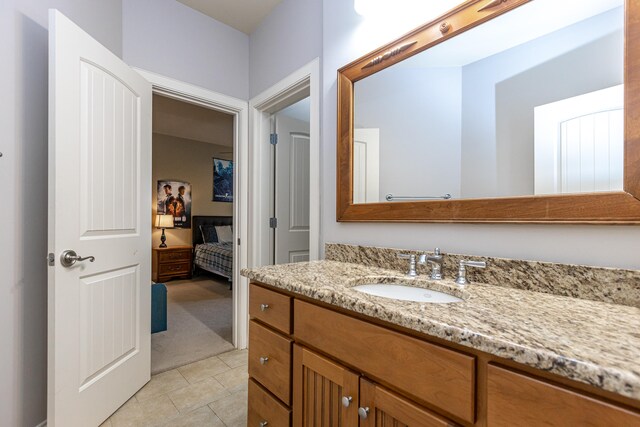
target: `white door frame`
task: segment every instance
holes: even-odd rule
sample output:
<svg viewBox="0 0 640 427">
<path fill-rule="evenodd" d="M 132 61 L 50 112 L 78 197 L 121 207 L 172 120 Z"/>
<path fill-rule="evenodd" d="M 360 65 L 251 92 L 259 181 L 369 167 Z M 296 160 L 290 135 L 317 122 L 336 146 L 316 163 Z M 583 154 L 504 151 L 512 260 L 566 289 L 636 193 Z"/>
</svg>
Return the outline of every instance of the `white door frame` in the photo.
<svg viewBox="0 0 640 427">
<path fill-rule="evenodd" d="M 234 245 L 233 264 L 232 312 L 233 344 L 237 349 L 243 349 L 247 347 L 248 324 L 248 280 L 240 275 L 240 270 L 247 267 L 249 250 L 248 227 L 249 229 L 248 214 L 249 191 L 248 164 L 248 103 L 242 100 L 134 67 L 138 72 L 152 84 L 153 93 L 230 114 L 234 116 L 234 186 L 235 192 L 234 199 L 234 225 L 233 230 L 235 243 L 240 241 L 240 245 Z"/>
<path fill-rule="evenodd" d="M 320 63 L 318 57 L 249 101 L 249 165 L 253 173 L 249 196 L 252 209 L 249 214 L 251 249 L 248 263 L 252 268 L 270 264 L 269 236 L 270 232 L 269 224 L 270 206 L 269 202 L 271 158 L 268 136 L 270 132 L 270 119 L 271 114 L 308 96 L 310 100 L 310 218 L 309 260 L 319 260 L 320 248 L 320 114 Z"/>
</svg>

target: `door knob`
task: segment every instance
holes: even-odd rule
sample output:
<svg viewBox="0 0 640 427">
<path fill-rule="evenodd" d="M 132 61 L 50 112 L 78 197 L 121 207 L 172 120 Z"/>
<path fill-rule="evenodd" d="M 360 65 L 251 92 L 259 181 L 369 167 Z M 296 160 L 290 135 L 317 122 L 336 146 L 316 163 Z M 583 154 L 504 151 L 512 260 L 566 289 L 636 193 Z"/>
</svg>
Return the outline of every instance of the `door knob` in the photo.
<svg viewBox="0 0 640 427">
<path fill-rule="evenodd" d="M 369 414 L 370 410 L 370 408 L 368 407 L 361 407 L 358 409 L 358 413 L 359 417 L 363 420 L 366 420 Z"/>
<path fill-rule="evenodd" d="M 91 262 L 95 262 L 95 257 L 93 256 L 82 257 L 73 250 L 66 250 L 61 254 L 60 259 L 61 265 L 65 267 L 69 267 L 73 266 L 77 262 L 81 262 L 87 260 Z"/>
<path fill-rule="evenodd" d="M 348 408 L 350 405 L 353 399 L 352 400 L 352 396 L 343 396 L 342 399 L 342 405 L 346 408 Z"/>
</svg>

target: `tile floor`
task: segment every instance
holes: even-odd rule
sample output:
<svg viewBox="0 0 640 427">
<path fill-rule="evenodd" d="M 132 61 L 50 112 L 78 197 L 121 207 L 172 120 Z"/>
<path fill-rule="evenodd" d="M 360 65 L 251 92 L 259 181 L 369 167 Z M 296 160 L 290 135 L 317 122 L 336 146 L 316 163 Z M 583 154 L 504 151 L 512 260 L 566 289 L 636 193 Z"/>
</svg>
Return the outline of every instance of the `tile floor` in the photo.
<svg viewBox="0 0 640 427">
<path fill-rule="evenodd" d="M 187 427 L 191 426 L 236 427 L 246 427 L 247 409 L 247 350 L 235 350 L 152 376 L 150 382 L 113 414 L 101 427 L 123 427 L 156 426 Z"/>
</svg>

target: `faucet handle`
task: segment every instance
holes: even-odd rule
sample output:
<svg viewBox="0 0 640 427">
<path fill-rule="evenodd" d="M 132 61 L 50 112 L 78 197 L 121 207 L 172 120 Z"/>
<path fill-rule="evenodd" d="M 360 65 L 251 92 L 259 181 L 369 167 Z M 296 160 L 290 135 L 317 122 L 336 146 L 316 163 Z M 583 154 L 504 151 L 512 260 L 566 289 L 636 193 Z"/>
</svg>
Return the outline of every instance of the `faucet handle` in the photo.
<svg viewBox="0 0 640 427">
<path fill-rule="evenodd" d="M 487 264 L 483 261 L 460 260 L 459 264 L 458 275 L 457 280 L 456 278 L 456 283 L 460 285 L 465 285 L 469 283 L 466 278 L 466 267 L 485 268 Z"/>
<path fill-rule="evenodd" d="M 397 254 L 398 258 L 403 259 L 408 259 L 409 261 L 409 265 L 408 270 L 406 274 L 410 277 L 415 277 L 418 275 L 416 271 L 416 261 L 417 255 L 415 254 L 409 254 L 403 253 L 405 254 Z"/>
</svg>

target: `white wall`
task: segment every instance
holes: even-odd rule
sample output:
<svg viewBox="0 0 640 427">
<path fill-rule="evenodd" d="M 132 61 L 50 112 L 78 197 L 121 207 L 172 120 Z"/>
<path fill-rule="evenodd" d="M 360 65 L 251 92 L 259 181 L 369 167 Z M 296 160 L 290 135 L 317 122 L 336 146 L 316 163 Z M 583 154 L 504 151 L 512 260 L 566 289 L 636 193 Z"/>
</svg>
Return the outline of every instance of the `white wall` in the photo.
<svg viewBox="0 0 640 427">
<path fill-rule="evenodd" d="M 2 208 L 0 212 L 0 222 L 4 225 L 0 242 L 0 343 L 0 423 L 4 426 L 35 426 L 46 419 L 47 272 L 46 260 L 47 238 L 47 118 L 48 8 L 57 8 L 119 56 L 122 49 L 122 0 L 95 1 L 77 0 L 0 0 L 0 57 L 3 61 L 0 71 L 0 91 L 2 95 L 0 106 L 0 127 L 2 134 L 0 141 L 0 181 L 2 185 Z"/>
<path fill-rule="evenodd" d="M 299 68 L 321 55 L 322 47 L 322 0 L 284 0 L 270 13 L 250 36 L 250 97 L 253 98 Z"/>
<path fill-rule="evenodd" d="M 380 144 L 379 201 L 384 201 L 387 194 L 398 196 L 437 196 L 449 193 L 455 198 L 460 198 L 461 156 L 461 126 L 462 76 L 460 67 L 392 67 L 356 83 L 354 93 L 354 128 L 379 128 Z"/>
<path fill-rule="evenodd" d="M 339 223 L 335 222 L 336 104 L 336 70 L 360 56 L 406 32 L 419 23 L 416 17 L 407 16 L 404 27 L 394 27 L 392 22 L 364 22 L 353 10 L 352 2 L 341 0 L 324 0 L 323 13 L 323 84 L 322 135 L 323 231 L 322 238 L 323 242 L 339 242 L 407 248 L 428 249 L 438 245 L 446 252 L 451 252 L 603 266 L 640 269 L 637 253 L 640 253 L 640 227 L 634 226 L 525 225 L 424 224 L 359 224 Z"/>
<path fill-rule="evenodd" d="M 249 53 L 249 36 L 190 8 L 175 0 L 124 0 L 123 5 L 123 59 L 130 65 L 173 78 L 241 99 L 248 99 Z"/>
<path fill-rule="evenodd" d="M 157 180 L 166 180 L 185 181 L 191 183 L 192 210 L 191 215 L 210 215 L 233 216 L 233 203 L 217 202 L 212 202 L 213 184 L 213 157 L 224 159 L 232 159 L 231 147 L 213 144 L 154 133 L 153 138 L 152 182 L 153 206 L 152 210 L 154 225 L 157 208 Z M 177 229 L 166 229 L 167 246 L 192 245 L 192 229 Z M 152 246 L 157 247 L 160 242 L 161 231 L 153 226 L 152 233 Z M 177 189 L 173 188 L 173 195 L 177 194 Z"/>
</svg>

